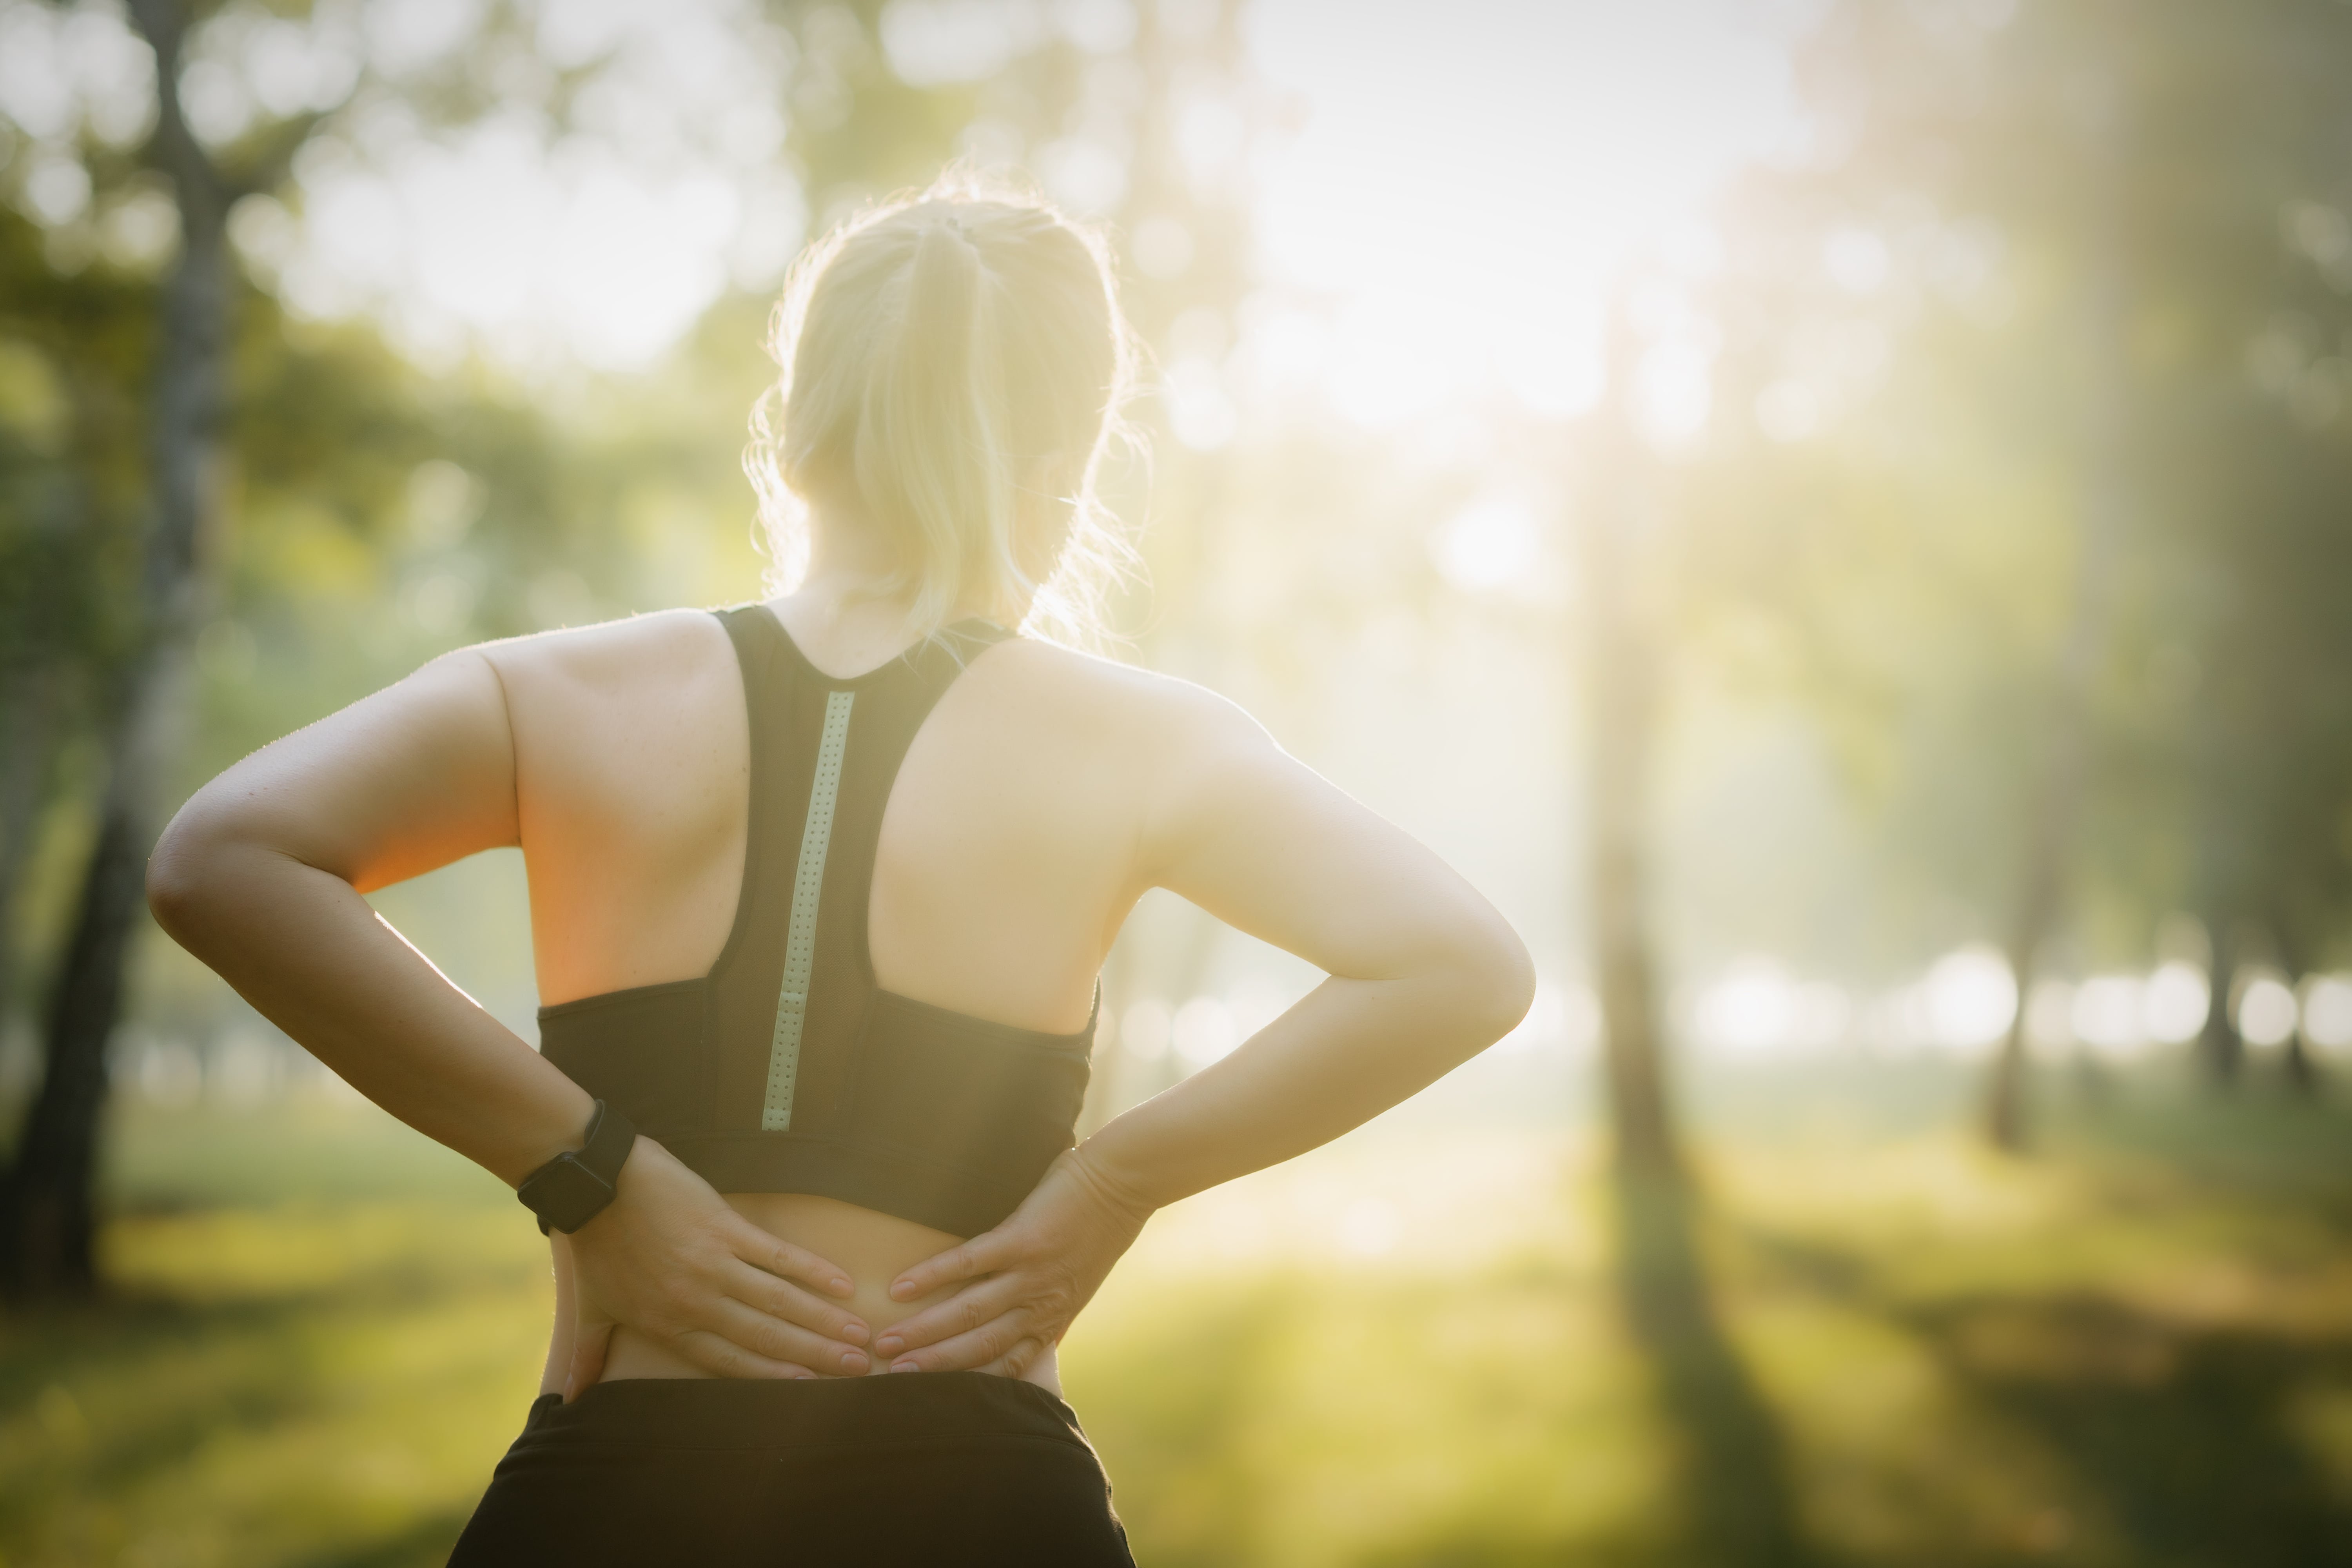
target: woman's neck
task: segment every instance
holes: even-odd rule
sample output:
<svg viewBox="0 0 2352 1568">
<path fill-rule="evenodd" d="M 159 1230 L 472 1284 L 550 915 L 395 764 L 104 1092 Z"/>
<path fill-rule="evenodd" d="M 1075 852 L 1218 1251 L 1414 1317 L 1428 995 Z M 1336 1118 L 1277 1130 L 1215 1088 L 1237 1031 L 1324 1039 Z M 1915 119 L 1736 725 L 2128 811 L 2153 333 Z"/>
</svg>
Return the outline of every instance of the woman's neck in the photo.
<svg viewBox="0 0 2352 1568">
<path fill-rule="evenodd" d="M 917 638 L 910 624 L 911 600 L 903 591 L 892 591 L 887 577 L 838 571 L 813 571 L 793 592 L 768 602 L 797 646 L 821 670 L 845 677 L 876 668 L 908 647 Z M 968 618 L 998 619 L 985 611 L 961 605 L 946 617 L 950 623 Z"/>
<path fill-rule="evenodd" d="M 877 596 L 873 580 L 845 581 L 813 576 L 792 593 L 768 602 L 797 646 L 822 670 L 846 678 L 884 663 L 913 641 L 908 623 L 909 607 L 903 595 Z"/>
<path fill-rule="evenodd" d="M 794 591 L 771 602 L 797 643 L 821 668 L 836 671 L 860 670 L 882 662 L 914 641 L 912 593 L 899 578 L 898 563 L 868 529 L 834 510 L 820 508 L 811 518 L 809 567 Z M 1007 620 L 1000 609 L 960 603 L 945 617 L 949 623 L 974 616 L 1013 626 L 1021 617 Z"/>
</svg>

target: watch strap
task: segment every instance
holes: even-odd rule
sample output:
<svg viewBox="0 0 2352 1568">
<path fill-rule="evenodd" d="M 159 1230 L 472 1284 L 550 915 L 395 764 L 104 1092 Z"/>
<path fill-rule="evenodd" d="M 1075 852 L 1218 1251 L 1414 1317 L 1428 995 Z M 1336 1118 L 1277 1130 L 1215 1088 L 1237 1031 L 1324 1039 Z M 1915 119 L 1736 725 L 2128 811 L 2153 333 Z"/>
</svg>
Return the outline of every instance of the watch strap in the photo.
<svg viewBox="0 0 2352 1568">
<path fill-rule="evenodd" d="M 536 1214 L 542 1235 L 551 1228 L 568 1233 L 577 1230 L 610 1204 L 615 1193 L 618 1176 L 635 1142 L 635 1130 L 625 1115 L 601 1100 L 595 1101 L 582 1150 L 562 1152 L 530 1173 L 518 1188 L 518 1199 Z"/>
</svg>

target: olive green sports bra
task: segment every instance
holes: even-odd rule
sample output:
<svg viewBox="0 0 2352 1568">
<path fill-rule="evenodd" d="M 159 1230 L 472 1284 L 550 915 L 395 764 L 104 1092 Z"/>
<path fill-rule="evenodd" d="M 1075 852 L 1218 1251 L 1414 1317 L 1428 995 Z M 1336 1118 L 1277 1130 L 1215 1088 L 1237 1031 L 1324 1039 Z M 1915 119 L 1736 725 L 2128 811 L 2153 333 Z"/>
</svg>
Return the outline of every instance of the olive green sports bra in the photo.
<svg viewBox="0 0 2352 1568">
<path fill-rule="evenodd" d="M 877 835 L 893 782 L 922 721 L 970 658 L 1011 634 L 982 621 L 961 622 L 878 668 L 845 680 L 826 676 L 805 658 L 772 613 L 757 603 L 719 611 L 741 668 L 751 726 L 751 796 L 743 878 L 731 931 L 707 975 L 584 997 L 539 1010 L 542 1053 L 722 1192 L 790 1192 L 830 1196 L 964 1237 L 990 1229 L 1012 1213 L 1073 1137 L 1088 1076 L 1095 1018 L 1076 1035 L 1050 1035 L 971 1016 L 887 992 L 876 984 L 866 940 Z"/>
</svg>

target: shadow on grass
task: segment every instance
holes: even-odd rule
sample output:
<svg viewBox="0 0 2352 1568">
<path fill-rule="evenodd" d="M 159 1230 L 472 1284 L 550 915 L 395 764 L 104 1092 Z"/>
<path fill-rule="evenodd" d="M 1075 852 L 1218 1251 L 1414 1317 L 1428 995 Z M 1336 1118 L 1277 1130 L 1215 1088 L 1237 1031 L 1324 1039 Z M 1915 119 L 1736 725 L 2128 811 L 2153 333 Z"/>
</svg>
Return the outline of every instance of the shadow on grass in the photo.
<svg viewBox="0 0 2352 1568">
<path fill-rule="evenodd" d="M 313 1380 L 293 1366 L 303 1321 L 316 1309 L 307 1300 L 242 1301 L 198 1306 L 161 1300 L 116 1298 L 70 1310 L 17 1311 L 0 1325 L 0 1411 L 38 1408 L 89 1374 L 130 1366 L 147 1368 L 154 1378 L 152 1396 L 142 1403 L 137 1422 L 113 1425 L 101 1436 L 89 1433 L 71 1403 L 56 1436 L 78 1453 L 77 1471 L 83 1483 L 110 1495 L 184 1462 L 207 1436 L 224 1429 L 262 1426 L 299 1414 L 319 1397 Z M 38 1462 L 21 1474 L 0 1470 L 0 1502 L 27 1487 L 43 1490 L 55 1480 Z"/>
<path fill-rule="evenodd" d="M 1954 1543 L 1954 1561 L 2098 1560 L 2179 1568 L 2352 1568 L 2352 1496 L 2297 1429 L 2299 1403 L 2314 1394 L 2352 1389 L 2352 1330 L 2332 1333 L 2193 1322 L 2149 1312 L 2094 1291 L 1969 1291 L 1907 1300 L 1890 1293 L 1864 1254 L 1752 1225 L 1741 1227 L 1741 1240 L 1776 1272 L 1889 1323 L 1927 1349 L 1961 1400 L 2054 1461 L 2070 1481 L 2069 1509 L 2052 1508 L 2021 1522 L 2014 1539 L 1975 1550 Z M 2343 1210 L 2327 1181 L 2293 1187 L 2294 1160 L 2248 1143 L 2225 1183 L 2274 1200 L 2290 1197 L 2298 1212 L 2340 1228 Z M 2158 1132 L 2131 1128 L 2143 1146 L 2168 1152 Z M 2118 1208 L 2158 1200 L 2129 1194 L 2110 1203 Z"/>
<path fill-rule="evenodd" d="M 478 1289 L 481 1277 L 396 1268 L 367 1270 L 358 1288 L 343 1279 L 256 1296 L 201 1302 L 139 1291 L 119 1291 L 68 1306 L 14 1309 L 0 1317 L 0 1415 L 30 1416 L 33 1432 L 0 1445 L 0 1535 L 43 1513 L 65 1493 L 100 1498 L 126 1497 L 189 1463 L 190 1457 L 224 1434 L 259 1432 L 331 1409 L 349 1396 L 333 1335 L 397 1322 L 419 1310 Z M 93 1389 L 101 1390 L 100 1406 L 84 1408 Z"/>
<path fill-rule="evenodd" d="M 1673 1529 L 1686 1561 L 1730 1568 L 1789 1568 L 1822 1560 L 1803 1537 L 1794 1501 L 1781 1426 L 1717 1320 L 1712 1286 L 1696 1241 L 1696 1202 L 1681 1185 L 1622 1178 L 1613 1184 L 1618 1249 L 1618 1284 L 1630 1331 L 1646 1356 L 1674 1445 Z"/>
<path fill-rule="evenodd" d="M 436 1568 L 446 1563 L 472 1510 L 467 1510 L 430 1515 L 420 1519 L 385 1539 L 349 1552 L 305 1560 L 303 1568 Z"/>
<path fill-rule="evenodd" d="M 2352 1500 L 2317 1463 L 2294 1429 L 2296 1398 L 2315 1386 L 2352 1387 L 2352 1333 L 2324 1337 L 2256 1332 L 2244 1328 L 2188 1330 L 2090 1295 L 2025 1298 L 1985 1295 L 1948 1300 L 1901 1314 L 1899 1320 L 1936 1350 L 1957 1384 L 1976 1402 L 2059 1455 L 2102 1518 L 2089 1522 L 2051 1518 L 2043 1549 L 2059 1552 L 2082 1522 L 2113 1535 L 2129 1563 L 2242 1568 L 2352 1568 Z"/>
<path fill-rule="evenodd" d="M 1629 1335 L 1646 1365 L 1651 1394 L 1662 1416 L 1667 1489 L 1663 1506 L 1610 1528 L 1561 1540 L 1507 1509 L 1439 1520 L 1430 1531 L 1360 1559 L 1362 1568 L 1535 1568 L 1568 1562 L 1588 1568 L 1801 1568 L 1830 1562 L 1801 1531 L 1780 1422 L 1717 1321 L 1713 1283 L 1697 1247 L 1697 1202 L 1680 1187 L 1614 1184 L 1615 1288 Z M 1556 1484 L 1573 1489 L 1580 1479 L 1562 1472 Z"/>
</svg>

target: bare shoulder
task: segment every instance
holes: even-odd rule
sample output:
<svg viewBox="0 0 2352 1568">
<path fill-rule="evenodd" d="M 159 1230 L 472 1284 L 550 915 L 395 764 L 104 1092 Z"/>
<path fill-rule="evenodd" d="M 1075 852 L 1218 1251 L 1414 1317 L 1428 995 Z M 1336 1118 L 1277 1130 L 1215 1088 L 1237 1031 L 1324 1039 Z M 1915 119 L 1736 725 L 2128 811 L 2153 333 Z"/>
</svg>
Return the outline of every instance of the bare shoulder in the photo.
<svg viewBox="0 0 2352 1568">
<path fill-rule="evenodd" d="M 1002 646 L 978 669 L 994 669 L 990 679 L 1024 710 L 1033 710 L 1038 719 L 1112 743 L 1129 752 L 1164 762 L 1171 753 L 1273 745 L 1265 730 L 1237 703 L 1195 682 L 1037 639 L 1025 638 Z"/>
<path fill-rule="evenodd" d="M 671 689 L 699 676 L 733 672 L 726 633 L 715 617 L 701 610 L 678 609 L 647 613 L 618 620 L 519 637 L 475 647 L 509 687 L 575 699 L 603 693 L 620 696 L 648 688 Z"/>
<path fill-rule="evenodd" d="M 530 820 L 543 826 L 554 802 L 605 806 L 621 813 L 697 808 L 720 797 L 747 764 L 748 742 L 740 678 L 726 629 L 706 611 L 678 609 L 511 639 L 479 647 L 503 689 L 520 790 Z"/>
</svg>

